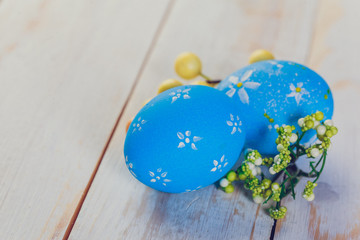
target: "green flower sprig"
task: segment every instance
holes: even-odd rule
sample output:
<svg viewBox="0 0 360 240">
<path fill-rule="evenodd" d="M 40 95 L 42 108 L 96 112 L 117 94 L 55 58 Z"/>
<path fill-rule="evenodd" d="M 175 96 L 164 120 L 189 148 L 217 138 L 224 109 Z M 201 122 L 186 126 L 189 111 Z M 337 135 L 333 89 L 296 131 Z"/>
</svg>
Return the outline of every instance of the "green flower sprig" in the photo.
<svg viewBox="0 0 360 240">
<path fill-rule="evenodd" d="M 294 133 L 295 127 L 286 125 L 277 128 L 278 138 L 276 139 L 277 149 L 279 153 L 274 157 L 262 157 L 258 150 L 246 149 L 244 161 L 236 171 L 232 170 L 223 178 L 219 182 L 220 187 L 227 193 L 231 193 L 235 190 L 232 182 L 237 181 L 242 181 L 245 188 L 251 191 L 254 202 L 259 204 L 261 203 L 265 204 L 271 201 L 275 202 L 275 206 L 269 208 L 269 215 L 275 219 L 280 219 L 286 216 L 287 208 L 281 205 L 280 201 L 290 193 L 294 200 L 296 196 L 295 187 L 302 177 L 305 177 L 313 180 L 307 182 L 302 194 L 303 198 L 309 201 L 313 201 L 315 197 L 314 189 L 320 176 L 323 171 L 326 161 L 327 152 L 331 146 L 331 138 L 337 134 L 338 130 L 333 124 L 333 120 L 327 120 L 323 121 L 325 115 L 319 111 L 298 120 L 301 131 Z M 306 132 L 312 129 L 316 130 L 318 141 L 307 147 L 300 143 Z M 311 172 L 304 172 L 296 167 L 296 161 L 302 156 L 312 159 L 317 159 L 317 161 L 309 161 Z M 268 169 L 269 173 L 276 176 L 273 181 L 265 177 L 260 167 Z"/>
</svg>

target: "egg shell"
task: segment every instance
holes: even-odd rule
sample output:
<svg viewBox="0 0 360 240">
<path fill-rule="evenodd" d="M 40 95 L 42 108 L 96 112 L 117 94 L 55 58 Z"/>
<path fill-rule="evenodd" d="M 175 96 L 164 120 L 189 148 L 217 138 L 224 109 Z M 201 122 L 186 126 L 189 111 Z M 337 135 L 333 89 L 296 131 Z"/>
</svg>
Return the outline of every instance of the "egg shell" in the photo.
<svg viewBox="0 0 360 240">
<path fill-rule="evenodd" d="M 324 112 L 324 119 L 328 119 L 332 117 L 333 111 L 333 98 L 329 87 L 322 77 L 310 69 L 297 63 L 289 61 L 270 60 L 255 63 L 247 66 L 235 72 L 224 79 L 217 87 L 220 90 L 236 101 L 240 109 L 240 115 L 244 122 L 247 134 L 245 143 L 245 147 L 253 148 L 264 154 L 272 155 L 277 153 L 275 141 L 278 136 L 276 128 L 284 124 L 288 125 L 292 125 L 296 127 L 295 132 L 301 130 L 296 121 L 302 117 L 320 111 Z M 308 145 L 312 143 L 316 140 L 316 130 L 310 130 L 305 135 L 301 143 Z"/>
<path fill-rule="evenodd" d="M 242 120 L 235 114 L 239 111 L 234 101 L 218 90 L 210 87 L 198 85 L 175 87 L 158 95 L 142 108 L 136 116 L 131 124 L 126 137 L 124 148 L 124 152 L 126 164 L 132 175 L 145 185 L 163 192 L 178 193 L 196 190 L 216 182 L 229 171 L 239 158 L 245 141 L 245 134 L 242 128 Z"/>
</svg>

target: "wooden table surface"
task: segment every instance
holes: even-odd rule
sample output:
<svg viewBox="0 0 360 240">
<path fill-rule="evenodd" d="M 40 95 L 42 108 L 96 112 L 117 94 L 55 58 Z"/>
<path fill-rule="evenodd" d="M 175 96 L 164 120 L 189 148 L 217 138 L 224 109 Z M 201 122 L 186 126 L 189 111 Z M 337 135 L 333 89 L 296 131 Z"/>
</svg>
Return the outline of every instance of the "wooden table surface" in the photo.
<svg viewBox="0 0 360 240">
<path fill-rule="evenodd" d="M 106 0 L 100 1 L 78 0 L 0 0 L 0 226 L 0 239 L 221 239 L 360 239 L 360 182 L 358 176 L 360 165 L 355 153 L 360 147 L 359 103 L 360 99 L 359 59 L 360 53 L 360 2 L 355 0 L 293 0 L 289 1 L 245 0 L 142 0 Z M 257 48 L 264 48 L 273 52 L 277 58 L 296 61 L 316 70 L 327 80 L 333 91 L 335 102 L 335 121 L 340 130 L 334 141 L 327 166 L 316 190 L 316 200 L 310 203 L 300 198 L 294 201 L 289 197 L 284 201 L 289 211 L 285 219 L 274 222 L 261 207 L 255 204 L 240 189 L 229 195 L 211 186 L 195 192 L 175 195 L 158 192 L 144 186 L 131 176 L 124 163 L 123 148 L 126 122 L 141 108 L 143 101 L 155 96 L 158 84 L 167 78 L 176 77 L 173 67 L 174 58 L 183 51 L 193 51 L 201 57 L 205 72 L 214 78 L 221 78 L 246 64 L 250 53 Z M 298 192 L 304 185 L 304 181 L 297 187 Z"/>
</svg>

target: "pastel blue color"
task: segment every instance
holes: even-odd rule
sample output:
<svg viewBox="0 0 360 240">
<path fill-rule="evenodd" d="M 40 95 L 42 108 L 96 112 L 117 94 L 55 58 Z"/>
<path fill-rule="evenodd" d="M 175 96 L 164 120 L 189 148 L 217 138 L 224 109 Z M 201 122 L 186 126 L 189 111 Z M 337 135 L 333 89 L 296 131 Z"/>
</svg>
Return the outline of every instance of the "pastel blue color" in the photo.
<svg viewBox="0 0 360 240">
<path fill-rule="evenodd" d="M 241 153 L 246 138 L 242 128 L 242 122 L 237 114 L 238 110 L 235 102 L 224 94 L 216 89 L 210 87 L 195 85 L 189 85 L 170 89 L 158 95 L 142 108 L 131 123 L 125 140 L 124 153 L 127 166 L 132 175 L 145 185 L 163 192 L 176 193 L 193 191 L 214 183 L 226 174 L 237 161 Z"/>
<path fill-rule="evenodd" d="M 278 135 L 275 128 L 284 124 L 296 126 L 297 130 L 301 130 L 296 121 L 302 117 L 320 111 L 324 112 L 324 119 L 331 119 L 333 112 L 333 98 L 329 87 L 322 77 L 310 69 L 297 63 L 286 61 L 271 60 L 258 62 L 247 66 L 235 72 L 222 81 L 217 88 L 225 93 L 236 102 L 240 109 L 239 114 L 243 120 L 246 133 L 247 133 L 245 147 L 258 150 L 260 153 L 272 155 L 277 153 L 275 141 Z M 316 130 L 311 130 L 305 134 L 302 144 L 310 144 L 316 140 Z M 273 124 L 269 120 L 270 118 L 274 119 Z M 265 112 L 269 117 L 264 117 Z"/>
</svg>

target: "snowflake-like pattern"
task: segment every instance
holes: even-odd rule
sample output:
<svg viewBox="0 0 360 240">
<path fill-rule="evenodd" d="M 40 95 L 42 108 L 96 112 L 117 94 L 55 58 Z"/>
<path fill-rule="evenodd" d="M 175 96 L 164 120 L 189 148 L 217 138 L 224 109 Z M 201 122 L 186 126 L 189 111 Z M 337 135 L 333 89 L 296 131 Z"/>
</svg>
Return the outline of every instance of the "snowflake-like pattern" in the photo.
<svg viewBox="0 0 360 240">
<path fill-rule="evenodd" d="M 134 121 L 132 124 L 133 128 L 132 134 L 133 133 L 136 131 L 141 131 L 142 129 L 142 125 L 144 125 L 147 121 L 143 119 L 140 117 L 136 120 L 138 121 Z"/>
<path fill-rule="evenodd" d="M 170 103 L 174 103 L 174 102 L 181 98 L 186 99 L 190 99 L 189 92 L 192 89 L 188 88 L 187 89 L 181 90 L 182 89 L 177 89 L 177 90 L 170 93 L 169 94 L 171 97 L 172 95 L 172 102 Z"/>
<path fill-rule="evenodd" d="M 222 169 L 227 166 L 228 162 L 228 161 L 225 157 L 225 155 L 223 155 L 219 161 L 215 160 L 213 160 L 214 167 L 211 170 L 211 172 L 215 172 L 217 171 L 222 172 Z"/>
<path fill-rule="evenodd" d="M 232 128 L 231 134 L 233 134 L 237 132 L 237 131 L 241 133 L 241 129 L 240 126 L 242 126 L 242 120 L 241 122 L 239 116 L 234 117 L 234 115 L 232 114 L 230 114 L 230 120 L 227 121 L 227 125 L 231 127 L 232 127 Z"/>
<path fill-rule="evenodd" d="M 167 183 L 171 182 L 171 180 L 166 178 L 168 172 L 163 172 L 161 168 L 158 168 L 155 172 L 149 171 L 150 178 L 151 176 L 150 182 L 155 183 L 157 182 L 163 185 L 164 186 L 166 186 Z"/>
<path fill-rule="evenodd" d="M 201 140 L 202 140 L 202 138 L 197 136 L 193 136 L 191 139 L 191 131 L 185 131 L 185 136 L 183 133 L 179 132 L 177 133 L 177 137 L 181 140 L 179 144 L 178 143 L 178 148 L 183 148 L 187 146 L 188 145 L 190 145 L 193 150 L 198 150 L 195 144 L 197 142 Z"/>
</svg>

